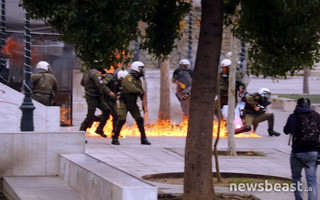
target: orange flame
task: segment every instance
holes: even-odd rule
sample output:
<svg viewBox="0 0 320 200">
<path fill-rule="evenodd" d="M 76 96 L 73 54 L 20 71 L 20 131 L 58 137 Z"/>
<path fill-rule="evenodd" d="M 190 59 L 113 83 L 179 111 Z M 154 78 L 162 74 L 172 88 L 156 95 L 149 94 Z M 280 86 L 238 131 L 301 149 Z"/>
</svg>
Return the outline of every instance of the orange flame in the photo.
<svg viewBox="0 0 320 200">
<path fill-rule="evenodd" d="M 68 116 L 69 114 L 71 109 L 69 108 L 71 107 L 65 108 L 60 107 L 60 121 L 65 125 L 71 125 L 71 118 L 70 120 Z"/>
<path fill-rule="evenodd" d="M 24 60 L 24 56 L 23 58 L 24 52 L 24 43 L 19 41 L 18 39 L 13 37 L 10 37 L 6 39 L 5 46 L 4 46 L 1 51 L 3 54 L 7 55 L 10 59 L 11 64 L 17 66 L 23 66 Z M 32 61 L 31 59 L 32 65 L 33 65 L 43 59 L 43 57 L 42 56 L 37 54 L 39 48 L 31 46 L 32 57 Z"/>
<path fill-rule="evenodd" d="M 179 125 L 176 124 L 172 124 L 168 121 L 162 120 L 164 121 L 158 121 L 157 123 L 148 125 L 145 126 L 146 135 L 149 137 L 155 136 L 156 137 L 186 137 L 188 128 L 188 120 L 184 119 Z M 122 127 L 121 134 L 122 137 L 131 136 L 140 136 L 140 133 L 136 124 L 132 126 L 127 126 L 126 124 Z M 92 126 L 85 131 L 91 136 L 100 136 L 94 132 L 99 125 L 99 122 L 94 122 Z M 112 128 L 113 130 L 111 119 L 105 126 L 103 130 L 108 137 L 112 137 Z M 220 133 L 220 137 L 227 137 L 227 129 L 224 121 L 221 121 Z M 235 135 L 235 137 L 262 137 L 253 132 L 251 133 L 244 133 Z M 218 127 L 218 121 L 213 121 L 214 128 L 213 133 L 213 137 L 217 137 Z"/>
</svg>

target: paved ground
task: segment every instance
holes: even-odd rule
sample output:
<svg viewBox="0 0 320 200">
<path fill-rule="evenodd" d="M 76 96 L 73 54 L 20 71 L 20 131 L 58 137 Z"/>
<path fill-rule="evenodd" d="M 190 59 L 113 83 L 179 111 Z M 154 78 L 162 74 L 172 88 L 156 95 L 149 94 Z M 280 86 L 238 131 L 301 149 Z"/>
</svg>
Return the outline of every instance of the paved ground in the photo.
<svg viewBox="0 0 320 200">
<path fill-rule="evenodd" d="M 153 145 L 147 146 L 139 145 L 139 137 L 128 137 L 120 140 L 121 145 L 117 146 L 110 144 L 111 140 L 110 138 L 105 139 L 98 137 L 87 136 L 88 143 L 86 146 L 86 153 L 102 161 L 115 166 L 130 173 L 135 176 L 140 177 L 151 174 L 183 172 L 184 168 L 184 157 L 185 137 L 148 137 Z M 236 138 L 236 143 L 237 151 L 246 151 L 250 150 L 264 153 L 265 157 L 231 156 L 219 156 L 220 168 L 221 172 L 228 172 L 252 174 L 258 174 L 291 178 L 289 163 L 290 148 L 288 145 L 288 136 L 283 134 L 278 137 L 269 137 L 267 134 L 267 122 L 264 122 L 258 127 L 257 134 L 263 137 L 255 138 Z M 275 199 L 288 200 L 293 198 L 292 192 L 281 192 L 271 191 L 269 192 L 252 192 L 259 198 L 268 200 Z M 154 182 L 150 182 L 159 187 L 159 192 L 164 193 L 181 193 L 183 190 L 181 186 L 165 184 L 161 184 Z M 289 113 L 274 109 L 270 111 L 275 113 L 276 119 L 276 130 L 282 132 L 283 125 Z M 226 150 L 228 146 L 227 138 L 222 138 L 218 146 L 219 150 Z M 228 188 L 216 188 L 216 192 L 228 192 Z M 215 166 L 212 170 L 215 171 Z M 318 180 L 320 183 L 320 176 Z"/>
<path fill-rule="evenodd" d="M 151 146 L 146 146 L 140 145 L 138 137 L 128 137 L 120 140 L 121 145 L 117 146 L 110 144 L 111 140 L 110 138 L 105 139 L 100 137 L 94 137 L 87 135 L 88 144 L 86 144 L 86 153 L 102 161 L 115 166 L 132 174 L 137 177 L 153 174 L 183 172 L 184 168 L 184 157 L 185 137 L 148 137 L 152 144 Z M 237 151 L 246 151 L 250 150 L 265 153 L 264 157 L 234 156 L 219 156 L 220 168 L 221 172 L 227 172 L 268 175 L 289 178 L 291 177 L 289 162 L 290 148 L 288 145 L 288 136 L 283 134 L 278 137 L 269 137 L 267 133 L 267 122 L 262 122 L 258 128 L 256 133 L 262 137 L 256 138 L 236 138 L 236 145 Z M 262 87 L 269 87 L 273 93 L 302 93 L 302 77 L 297 77 L 286 80 L 257 79 L 253 77 L 248 87 L 249 92 L 256 91 Z M 294 198 L 292 192 L 284 192 L 271 191 L 267 192 L 249 192 L 264 200 L 278 199 L 285 200 Z M 288 116 L 291 113 L 278 109 L 269 109 L 270 112 L 274 112 L 275 116 L 275 129 L 281 133 Z M 150 182 L 158 187 L 160 193 L 181 193 L 183 190 L 182 186 Z M 309 81 L 311 94 L 320 94 L 320 88 L 318 87 L 319 77 L 313 77 Z M 218 146 L 219 150 L 226 150 L 228 146 L 228 142 L 227 138 L 222 138 Z M 216 188 L 216 192 L 229 192 L 227 188 Z M 320 182 L 320 175 L 317 180 Z M 215 166 L 212 170 L 215 171 Z"/>
</svg>

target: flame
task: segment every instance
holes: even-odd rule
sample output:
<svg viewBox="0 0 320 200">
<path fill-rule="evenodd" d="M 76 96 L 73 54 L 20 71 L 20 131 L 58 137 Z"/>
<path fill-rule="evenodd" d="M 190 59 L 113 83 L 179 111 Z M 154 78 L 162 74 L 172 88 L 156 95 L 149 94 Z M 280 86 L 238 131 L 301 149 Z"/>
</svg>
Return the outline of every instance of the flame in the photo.
<svg viewBox="0 0 320 200">
<path fill-rule="evenodd" d="M 18 42 L 20 41 L 12 36 L 6 39 L 5 45 L 2 49 L 1 52 L 6 55 L 10 58 L 10 64 L 17 66 L 23 66 L 24 62 L 24 42 Z M 31 64 L 34 65 L 38 62 L 43 59 L 43 56 L 37 54 L 39 48 L 31 46 L 32 57 Z"/>
<path fill-rule="evenodd" d="M 166 120 L 159 121 L 156 123 L 145 126 L 146 135 L 149 137 L 155 136 L 156 137 L 186 137 L 188 128 L 188 119 L 185 118 L 180 124 L 172 124 Z M 122 137 L 131 136 L 140 136 L 140 133 L 136 124 L 129 126 L 126 123 L 122 128 L 120 133 Z M 96 128 L 99 126 L 99 122 L 94 122 L 92 126 L 85 131 L 91 136 L 99 137 L 99 135 L 95 133 Z M 112 128 L 113 130 L 111 119 L 108 120 L 108 121 L 103 130 L 108 137 L 112 137 Z M 221 121 L 220 130 L 220 137 L 227 137 L 227 129 L 225 125 L 225 121 Z M 252 132 L 250 133 L 243 133 L 235 135 L 235 137 L 262 137 L 253 132 Z M 218 121 L 213 121 L 214 128 L 213 133 L 213 137 L 217 137 L 218 127 Z"/>
<path fill-rule="evenodd" d="M 106 73 L 114 73 L 115 71 L 113 66 L 111 66 L 110 69 L 105 69 L 107 68 L 104 69 Z"/>
<path fill-rule="evenodd" d="M 71 119 L 69 119 L 70 109 L 71 111 L 70 107 L 66 108 L 60 107 L 60 121 L 65 125 L 71 125 Z"/>
</svg>

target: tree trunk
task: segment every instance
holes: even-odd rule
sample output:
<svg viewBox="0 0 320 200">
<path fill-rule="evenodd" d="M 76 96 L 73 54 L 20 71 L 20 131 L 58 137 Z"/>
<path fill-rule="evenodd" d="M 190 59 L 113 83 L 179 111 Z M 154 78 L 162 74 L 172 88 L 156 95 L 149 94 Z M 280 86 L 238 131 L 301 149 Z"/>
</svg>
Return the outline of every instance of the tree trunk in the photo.
<svg viewBox="0 0 320 200">
<path fill-rule="evenodd" d="M 236 69 L 238 58 L 237 39 L 233 36 L 232 35 L 230 41 L 231 45 L 232 55 L 231 61 L 232 59 L 232 63 L 229 70 L 229 77 L 228 100 L 228 115 L 227 120 L 228 140 L 228 147 L 227 154 L 230 155 L 235 156 L 236 154 L 236 148 L 234 134 L 234 117 L 236 97 L 235 85 L 236 79 Z"/>
<path fill-rule="evenodd" d="M 215 106 L 214 111 L 214 113 L 217 113 L 218 120 L 218 124 L 217 135 L 216 139 L 214 143 L 214 154 L 215 162 L 216 174 L 217 182 L 220 183 L 222 182 L 222 176 L 221 176 L 219 163 L 218 156 L 218 151 L 217 147 L 219 142 L 220 137 L 221 119 L 221 112 L 216 112 L 217 109 L 220 109 L 220 107 L 216 108 Z M 218 92 L 217 104 L 218 105 L 220 105 L 220 92 Z M 221 87 L 220 86 L 220 76 L 218 76 L 217 84 L 217 88 Z"/>
<path fill-rule="evenodd" d="M 234 62 L 233 61 L 231 65 L 229 68 L 229 79 L 228 98 L 228 115 L 227 120 L 228 140 L 228 147 L 227 154 L 235 156 L 236 155 L 236 151 L 234 133 L 234 122 L 235 102 L 235 82 L 236 70 L 236 66 Z"/>
<path fill-rule="evenodd" d="M 211 200 L 215 199 L 215 195 L 212 178 L 212 137 L 214 113 L 214 99 L 218 90 L 217 83 L 219 60 L 221 48 L 222 36 L 223 10 L 223 0 L 202 0 L 202 16 L 197 54 L 192 84 L 190 112 L 188 123 L 189 123 L 186 142 L 185 155 L 184 188 L 184 200 Z"/>
<path fill-rule="evenodd" d="M 309 76 L 309 69 L 308 67 L 304 67 L 304 71 L 303 82 L 303 94 L 309 94 L 309 84 L 308 80 Z"/>
<path fill-rule="evenodd" d="M 159 111 L 158 120 L 170 120 L 170 95 L 169 76 L 169 60 L 166 60 L 160 63 L 161 78 L 160 79 L 160 104 Z"/>
</svg>

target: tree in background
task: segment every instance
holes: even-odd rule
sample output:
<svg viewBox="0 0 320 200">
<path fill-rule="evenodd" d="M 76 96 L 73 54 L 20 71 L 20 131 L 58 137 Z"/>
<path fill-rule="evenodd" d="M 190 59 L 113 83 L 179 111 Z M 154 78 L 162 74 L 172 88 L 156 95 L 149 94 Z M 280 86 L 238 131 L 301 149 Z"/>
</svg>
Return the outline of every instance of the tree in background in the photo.
<svg viewBox="0 0 320 200">
<path fill-rule="evenodd" d="M 133 52 L 129 47 L 130 43 L 138 38 L 141 34 L 141 30 L 137 29 L 139 21 L 154 22 L 152 14 L 157 9 L 161 9 L 165 11 L 167 7 L 159 7 L 157 0 L 137 0 L 133 1 L 127 0 L 122 1 L 110 0 L 103 0 L 83 1 L 79 0 L 69 1 L 64 1 L 60 0 L 56 1 L 42 0 L 44 1 L 30 0 L 24 0 L 21 4 L 27 11 L 32 19 L 42 20 L 53 28 L 53 29 L 61 34 L 61 40 L 73 46 L 76 54 L 81 59 L 82 63 L 85 68 L 103 66 L 108 69 L 111 66 L 117 66 L 117 63 L 123 63 L 128 64 L 131 60 L 129 55 Z M 157 57 L 167 56 L 171 52 L 174 47 L 173 41 L 179 37 L 179 27 L 173 23 L 161 24 L 171 28 L 163 28 L 164 32 L 170 29 L 177 31 L 173 35 L 171 31 L 166 40 L 160 39 L 163 35 L 163 32 L 160 38 L 156 38 L 157 33 L 158 29 L 151 29 L 157 25 L 150 24 L 150 28 L 147 27 L 146 35 L 144 36 L 146 43 L 142 42 L 142 47 L 150 49 L 150 52 Z M 188 11 L 189 3 L 182 2 L 178 1 L 168 1 L 178 5 L 172 11 L 181 15 L 167 15 L 165 20 L 175 22 L 177 17 L 181 19 L 186 11 Z M 158 46 L 148 46 L 152 43 L 147 38 L 158 39 Z"/>
<path fill-rule="evenodd" d="M 189 10 L 191 5 L 188 3 L 181 1 L 163 1 L 159 0 L 161 1 L 156 1 L 152 9 L 148 10 L 146 14 L 146 18 L 144 21 L 148 24 L 145 32 L 146 32 L 145 36 L 141 37 L 143 42 L 141 46 L 144 49 L 148 50 L 149 54 L 154 55 L 154 58 L 160 60 L 161 79 L 160 80 L 160 104 L 159 111 L 158 120 L 170 120 L 170 100 L 169 71 L 170 67 L 169 64 L 168 57 L 172 51 L 176 46 L 175 41 L 181 38 L 182 34 L 181 31 L 180 22 Z"/>
<path fill-rule="evenodd" d="M 249 62 L 248 69 L 250 74 L 257 75 L 269 76 L 273 77 L 282 76 L 286 77 L 288 72 L 292 75 L 298 70 L 302 70 L 305 67 L 312 68 L 315 62 L 319 62 L 320 56 L 319 52 L 320 30 L 320 19 L 319 17 L 320 1 L 316 0 L 284 0 L 280 1 L 276 0 L 257 1 L 241 0 L 225 0 L 225 23 L 234 25 L 233 31 L 236 37 L 249 44 L 248 54 Z"/>
<path fill-rule="evenodd" d="M 133 1 L 127 0 L 122 1 L 108 0 L 103 0 L 83 1 L 79 0 L 71 1 L 53 1 L 45 0 L 41 1 L 33 0 L 23 0 L 22 5 L 28 12 L 31 18 L 43 20 L 55 30 L 61 33 L 61 39 L 74 47 L 75 52 L 82 62 L 84 69 L 94 67 L 99 67 L 103 66 L 108 69 L 112 66 L 117 67 L 117 63 L 128 64 L 131 60 L 132 49 L 129 48 L 131 42 L 141 37 L 140 45 L 142 49 L 146 49 L 155 59 L 159 59 L 164 62 L 161 64 L 161 87 L 159 119 L 170 120 L 169 62 L 167 62 L 168 56 L 176 46 L 174 42 L 182 37 L 180 22 L 188 11 L 190 7 L 190 3 L 178 0 L 174 1 L 140 0 Z M 138 23 L 146 23 L 146 29 L 144 30 L 139 28 Z"/>
</svg>

